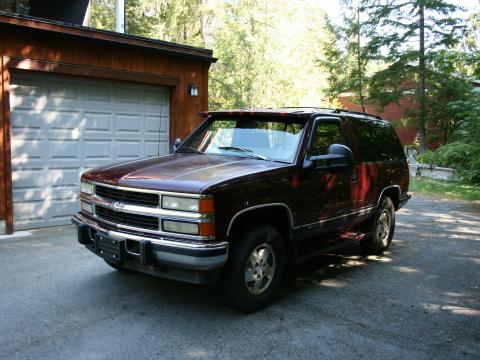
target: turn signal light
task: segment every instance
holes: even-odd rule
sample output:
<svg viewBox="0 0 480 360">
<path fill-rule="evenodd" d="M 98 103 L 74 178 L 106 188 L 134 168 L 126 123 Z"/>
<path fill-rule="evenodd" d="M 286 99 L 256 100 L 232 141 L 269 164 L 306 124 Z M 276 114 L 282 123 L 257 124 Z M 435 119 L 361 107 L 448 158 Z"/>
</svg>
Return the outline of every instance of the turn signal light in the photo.
<svg viewBox="0 0 480 360">
<path fill-rule="evenodd" d="M 211 222 L 202 222 L 204 223 L 199 223 L 199 235 L 202 236 L 214 236 L 215 234 L 215 223 Z"/>
<path fill-rule="evenodd" d="M 213 213 L 214 211 L 214 203 L 213 198 L 201 198 L 199 202 L 199 212 L 202 213 Z"/>
</svg>

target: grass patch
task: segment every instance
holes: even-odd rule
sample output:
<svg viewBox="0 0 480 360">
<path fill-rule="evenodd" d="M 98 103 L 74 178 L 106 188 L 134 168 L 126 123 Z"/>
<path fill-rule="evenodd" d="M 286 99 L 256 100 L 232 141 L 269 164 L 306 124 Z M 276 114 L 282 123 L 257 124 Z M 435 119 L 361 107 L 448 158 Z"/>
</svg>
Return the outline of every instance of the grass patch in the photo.
<svg viewBox="0 0 480 360">
<path fill-rule="evenodd" d="M 451 181 L 447 181 L 424 178 L 410 178 L 410 184 L 409 191 L 416 193 L 434 195 L 442 197 L 474 201 L 472 200 L 480 200 L 480 186 L 469 185 Z"/>
</svg>

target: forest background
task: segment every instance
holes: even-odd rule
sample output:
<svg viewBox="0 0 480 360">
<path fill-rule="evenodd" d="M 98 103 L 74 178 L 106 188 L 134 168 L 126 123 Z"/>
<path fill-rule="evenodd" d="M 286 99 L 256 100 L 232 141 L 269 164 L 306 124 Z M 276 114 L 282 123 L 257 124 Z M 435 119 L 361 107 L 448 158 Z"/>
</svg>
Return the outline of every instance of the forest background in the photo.
<svg viewBox="0 0 480 360">
<path fill-rule="evenodd" d="M 348 91 L 352 96 L 351 100 L 369 111 L 381 112 L 391 102 L 400 104 L 401 99 L 408 97 L 416 107 L 407 109 L 402 124 L 412 124 L 420 130 L 418 140 L 413 144 L 422 155 L 420 160 L 437 165 L 455 167 L 459 178 L 468 183 L 480 185 L 480 92 L 474 86 L 480 75 L 480 2 L 476 0 L 448 1 L 442 0 L 161 0 L 126 0 L 126 33 L 134 35 L 212 49 L 219 61 L 211 66 L 209 81 L 209 106 L 211 110 L 227 108 L 302 106 L 339 107 L 338 96 Z M 108 30 L 115 30 L 115 0 L 91 0 L 90 26 Z M 439 137 L 443 145 L 435 151 L 427 151 L 427 143 Z"/>
</svg>

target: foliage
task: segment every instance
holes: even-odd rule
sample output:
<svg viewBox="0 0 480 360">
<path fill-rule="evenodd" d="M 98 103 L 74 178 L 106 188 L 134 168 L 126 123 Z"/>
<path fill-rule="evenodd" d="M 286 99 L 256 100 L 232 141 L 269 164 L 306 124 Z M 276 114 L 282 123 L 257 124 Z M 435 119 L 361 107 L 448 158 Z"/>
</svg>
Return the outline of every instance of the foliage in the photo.
<svg viewBox="0 0 480 360">
<path fill-rule="evenodd" d="M 410 112 L 411 119 L 415 121 L 420 133 L 420 153 L 424 152 L 426 148 L 426 130 L 429 118 L 427 93 L 426 89 L 428 83 L 430 97 L 430 83 L 433 64 L 440 53 L 446 49 L 453 49 L 461 40 L 465 27 L 462 20 L 451 15 L 460 8 L 443 0 L 413 0 L 404 2 L 387 0 L 381 0 L 375 1 L 365 0 L 361 2 L 370 15 L 368 23 L 376 24 L 381 30 L 377 34 L 373 34 L 366 45 L 371 56 L 383 61 L 387 64 L 386 68 L 375 73 L 372 78 L 370 92 L 370 100 L 374 102 L 381 108 L 389 102 L 394 101 L 398 103 L 405 93 L 414 94 L 419 110 Z"/>
<path fill-rule="evenodd" d="M 217 63 L 213 64 L 210 71 L 209 98 L 211 109 L 253 106 L 266 106 L 327 105 L 321 99 L 322 89 L 325 85 L 324 74 L 318 72 L 311 53 L 318 45 L 323 36 L 323 22 L 318 18 L 322 13 L 319 3 L 306 0 L 291 2 L 287 0 L 277 0 L 273 2 L 265 0 L 126 0 L 126 21 L 127 33 L 140 36 L 213 49 L 215 57 L 219 59 Z M 109 30 L 115 29 L 115 0 L 92 0 L 91 26 Z"/>
<path fill-rule="evenodd" d="M 470 185 L 452 181 L 445 181 L 426 178 L 415 178 L 410 181 L 409 191 L 415 194 L 419 193 L 456 199 L 460 199 L 474 201 L 480 200 L 480 187 L 475 185 Z"/>
<path fill-rule="evenodd" d="M 432 164 L 438 166 L 454 168 L 455 170 L 455 176 L 460 180 L 466 183 L 480 185 L 480 145 L 476 144 L 471 144 L 460 142 L 454 142 L 443 146 L 434 151 L 428 151 L 423 154 L 418 156 L 417 159 L 420 163 L 427 164 Z"/>
<path fill-rule="evenodd" d="M 327 96 L 335 98 L 341 93 L 349 90 L 353 94 L 351 101 L 355 103 L 359 103 L 364 111 L 366 111 L 366 101 L 368 94 L 368 78 L 369 74 L 376 65 L 371 63 L 372 57 L 369 49 L 365 46 L 368 39 L 376 33 L 377 29 L 377 24 L 367 21 L 368 17 L 364 7 L 359 0 L 341 0 L 342 8 L 342 25 L 335 25 L 328 16 L 325 16 L 325 36 L 321 44 L 321 53 L 317 60 L 320 69 L 328 74 L 328 86 L 325 91 Z"/>
</svg>

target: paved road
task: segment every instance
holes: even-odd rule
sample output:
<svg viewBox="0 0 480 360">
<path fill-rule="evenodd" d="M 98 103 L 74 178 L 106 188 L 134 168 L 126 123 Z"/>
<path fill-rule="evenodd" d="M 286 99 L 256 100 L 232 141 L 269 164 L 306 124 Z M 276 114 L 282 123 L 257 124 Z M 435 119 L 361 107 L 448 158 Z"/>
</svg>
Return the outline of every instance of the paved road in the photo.
<svg viewBox="0 0 480 360">
<path fill-rule="evenodd" d="M 179 283 L 138 274 L 122 274 L 111 269 L 100 260 L 76 244 L 73 228 L 69 227 L 38 231 L 31 237 L 0 242 L 0 359 L 223 359 L 232 358 L 383 359 L 480 359 L 480 209 L 471 205 L 418 197 L 398 213 L 396 233 L 391 251 L 380 257 L 363 257 L 357 247 L 336 254 L 319 257 L 302 268 L 292 268 L 285 282 L 280 301 L 264 311 L 250 315 L 240 314 L 224 306 L 211 288 Z"/>
</svg>

